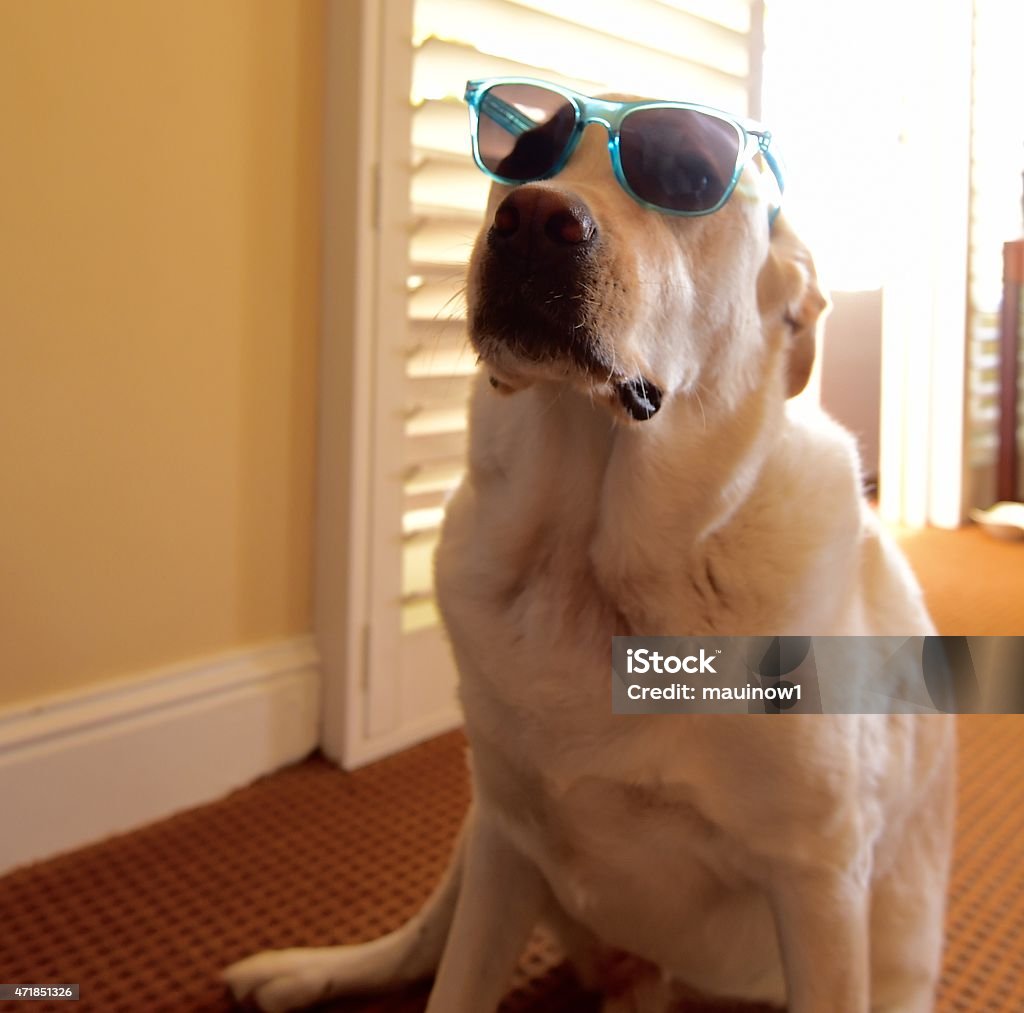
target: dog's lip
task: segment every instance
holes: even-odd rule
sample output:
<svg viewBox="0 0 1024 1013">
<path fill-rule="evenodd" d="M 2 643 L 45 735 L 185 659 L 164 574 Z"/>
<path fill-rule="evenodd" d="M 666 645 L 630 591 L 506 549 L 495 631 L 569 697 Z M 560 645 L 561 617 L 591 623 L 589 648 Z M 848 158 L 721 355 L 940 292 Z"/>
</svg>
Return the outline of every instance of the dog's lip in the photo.
<svg viewBox="0 0 1024 1013">
<path fill-rule="evenodd" d="M 605 367 L 599 360 L 587 361 L 569 354 L 533 355 L 501 342 L 487 342 L 483 347 L 477 346 L 477 363 L 492 376 L 509 385 L 541 379 L 574 380 L 583 381 L 591 387 L 612 390 L 620 383 L 635 379 L 617 370 Z"/>
<path fill-rule="evenodd" d="M 617 383 L 615 389 L 620 402 L 630 416 L 636 421 L 648 421 L 660 410 L 663 399 L 663 390 L 642 374 Z"/>
<path fill-rule="evenodd" d="M 594 395 L 607 401 L 614 407 L 624 412 L 632 421 L 641 422 L 650 420 L 661 408 L 666 395 L 664 388 L 651 379 L 647 371 L 598 370 L 583 367 L 566 359 L 539 360 L 517 356 L 506 347 L 499 356 L 479 355 L 477 361 L 488 377 L 491 387 L 502 394 L 513 393 L 538 380 L 578 381 Z"/>
<path fill-rule="evenodd" d="M 542 342 L 531 342 L 529 338 L 521 339 L 515 331 L 494 333 L 490 328 L 471 328 L 471 341 L 478 355 L 478 361 L 485 364 L 495 372 L 529 376 L 534 379 L 549 378 L 583 378 L 592 384 L 613 381 L 616 372 L 600 340 L 585 337 L 582 333 L 570 334 L 568 338 Z"/>
</svg>

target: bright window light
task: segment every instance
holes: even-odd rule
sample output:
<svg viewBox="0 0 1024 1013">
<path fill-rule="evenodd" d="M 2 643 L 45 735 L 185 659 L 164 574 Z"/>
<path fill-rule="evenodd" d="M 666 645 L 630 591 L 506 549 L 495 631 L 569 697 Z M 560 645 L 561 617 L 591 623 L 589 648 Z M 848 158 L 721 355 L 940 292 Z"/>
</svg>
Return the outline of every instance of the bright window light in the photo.
<svg viewBox="0 0 1024 1013">
<path fill-rule="evenodd" d="M 828 289 L 850 291 L 880 288 L 885 274 L 885 256 L 892 242 L 880 243 L 880 236 L 890 236 L 894 205 L 901 199 L 897 186 L 901 123 L 905 119 L 903 77 L 912 70 L 913 50 L 905 42 L 912 35 L 922 45 L 920 23 L 907 35 L 905 5 L 887 0 L 864 0 L 857 4 L 837 4 L 791 0 L 772 0 L 767 4 L 763 118 L 775 136 L 788 169 L 784 210 L 811 248 Z"/>
</svg>

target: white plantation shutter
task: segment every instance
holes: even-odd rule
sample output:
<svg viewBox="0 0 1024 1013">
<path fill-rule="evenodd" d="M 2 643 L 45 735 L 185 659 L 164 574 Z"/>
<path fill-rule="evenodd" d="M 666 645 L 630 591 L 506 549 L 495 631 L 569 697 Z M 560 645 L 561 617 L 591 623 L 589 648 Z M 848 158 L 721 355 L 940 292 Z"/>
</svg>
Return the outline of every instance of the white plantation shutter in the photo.
<svg viewBox="0 0 1024 1013">
<path fill-rule="evenodd" d="M 366 728 L 368 737 L 398 745 L 455 721 L 454 672 L 433 599 L 432 559 L 445 504 L 461 477 L 466 443 L 465 406 L 476 363 L 467 339 L 463 290 L 466 261 L 480 226 L 489 183 L 472 163 L 463 93 L 468 79 L 496 75 L 530 76 L 556 81 L 592 94 L 611 91 L 699 101 L 751 116 L 759 112 L 762 6 L 757 0 L 550 0 L 390 0 L 385 18 L 382 75 L 385 89 L 379 187 L 381 242 L 377 354 L 370 615 L 367 652 Z M 406 106 L 399 110 L 399 91 L 407 81 Z M 405 291 L 404 314 L 398 308 L 399 293 Z"/>
<path fill-rule="evenodd" d="M 996 499 L 995 476 L 999 418 L 999 322 L 1002 292 L 1003 243 L 1022 236 L 1022 173 L 1024 169 L 1024 121 L 1006 88 L 1019 61 L 1020 40 L 1024 37 L 1024 4 L 1006 4 L 998 0 L 976 0 L 974 11 L 969 280 L 968 396 L 970 463 L 973 481 L 970 493 L 972 504 L 987 508 Z"/>
</svg>

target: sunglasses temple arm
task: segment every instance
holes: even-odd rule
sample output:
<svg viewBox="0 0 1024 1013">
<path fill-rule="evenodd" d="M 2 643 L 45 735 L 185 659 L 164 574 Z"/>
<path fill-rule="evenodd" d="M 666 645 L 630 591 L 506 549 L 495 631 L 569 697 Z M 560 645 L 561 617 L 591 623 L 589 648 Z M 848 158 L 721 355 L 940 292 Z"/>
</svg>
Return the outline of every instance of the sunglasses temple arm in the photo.
<svg viewBox="0 0 1024 1013">
<path fill-rule="evenodd" d="M 518 136 L 538 125 L 514 106 L 488 92 L 483 97 L 480 101 L 480 110 L 491 120 L 511 134 Z"/>
<path fill-rule="evenodd" d="M 779 193 L 779 204 L 772 209 L 769 216 L 769 225 L 773 225 L 781 209 L 781 200 L 784 190 L 784 175 L 780 163 L 774 156 L 770 150 L 770 145 L 767 143 L 760 144 L 761 152 L 776 181 Z"/>
</svg>

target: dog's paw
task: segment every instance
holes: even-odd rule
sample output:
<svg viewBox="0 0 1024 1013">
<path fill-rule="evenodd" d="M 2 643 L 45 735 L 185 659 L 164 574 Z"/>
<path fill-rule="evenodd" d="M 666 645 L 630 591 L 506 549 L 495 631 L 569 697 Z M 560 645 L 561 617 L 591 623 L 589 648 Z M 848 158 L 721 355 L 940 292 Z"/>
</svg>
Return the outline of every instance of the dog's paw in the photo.
<svg viewBox="0 0 1024 1013">
<path fill-rule="evenodd" d="M 260 952 L 233 964 L 222 972 L 222 976 L 237 1002 L 250 1002 L 265 1013 L 280 1013 L 303 1008 L 330 997 L 336 992 L 335 978 L 338 962 L 338 948 L 300 948 Z"/>
</svg>

